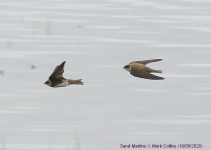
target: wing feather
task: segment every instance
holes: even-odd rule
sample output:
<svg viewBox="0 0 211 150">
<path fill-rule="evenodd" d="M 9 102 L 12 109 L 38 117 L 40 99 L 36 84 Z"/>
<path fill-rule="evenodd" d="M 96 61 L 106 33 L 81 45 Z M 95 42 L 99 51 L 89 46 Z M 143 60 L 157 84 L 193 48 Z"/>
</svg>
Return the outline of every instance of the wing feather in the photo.
<svg viewBox="0 0 211 150">
<path fill-rule="evenodd" d="M 130 74 L 136 77 L 147 79 L 156 80 L 161 80 L 165 78 L 161 77 L 145 72 L 140 72 L 136 73 L 132 72 Z"/>
<path fill-rule="evenodd" d="M 64 68 L 65 62 L 64 60 L 64 62 L 60 64 L 60 65 L 56 67 L 52 73 L 49 78 L 51 81 L 54 80 L 59 80 L 63 79 Z"/>
<path fill-rule="evenodd" d="M 132 63 L 138 63 L 146 65 L 147 64 L 153 62 L 161 61 L 163 59 L 153 59 L 149 60 L 137 61 L 131 62 Z"/>
</svg>

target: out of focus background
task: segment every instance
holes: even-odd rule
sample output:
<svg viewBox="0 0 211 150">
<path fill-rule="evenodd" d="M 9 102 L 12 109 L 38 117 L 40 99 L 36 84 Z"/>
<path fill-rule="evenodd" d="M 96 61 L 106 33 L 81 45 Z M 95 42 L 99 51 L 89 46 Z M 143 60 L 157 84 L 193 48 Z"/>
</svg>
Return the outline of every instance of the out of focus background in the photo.
<svg viewBox="0 0 211 150">
<path fill-rule="evenodd" d="M 144 145 L 151 144 L 203 144 L 203 149 L 207 150 L 211 148 L 211 58 L 211 1 L 205 0 L 98 0 L 0 0 L 0 141 L 0 148 L 6 150 L 15 150 L 20 149 L 35 150 L 112 150 L 121 149 L 119 144 L 140 144 Z M 165 77 L 163 81 L 154 81 L 133 77 L 122 67 L 132 61 L 162 58 L 164 61 L 148 64 L 149 67 L 164 71 L 160 76 Z M 82 79 L 84 86 L 74 85 L 62 88 L 52 88 L 43 84 L 48 78 L 55 67 L 63 62 L 66 60 L 64 77 L 71 79 Z"/>
</svg>

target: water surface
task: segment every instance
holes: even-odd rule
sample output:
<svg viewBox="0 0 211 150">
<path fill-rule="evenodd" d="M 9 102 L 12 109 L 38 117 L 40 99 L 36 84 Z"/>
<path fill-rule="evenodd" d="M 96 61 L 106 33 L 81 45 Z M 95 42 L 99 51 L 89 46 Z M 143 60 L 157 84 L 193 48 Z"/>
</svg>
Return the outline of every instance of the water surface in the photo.
<svg viewBox="0 0 211 150">
<path fill-rule="evenodd" d="M 0 76 L 1 86 L 0 91 L 0 130 L 1 147 L 12 150 L 23 149 L 31 150 L 36 149 L 84 149 L 88 150 L 99 149 L 103 150 L 114 149 L 120 149 L 120 144 L 203 144 L 205 150 L 211 148 L 210 140 L 211 134 L 210 122 L 211 116 L 210 103 L 211 93 L 210 44 L 211 2 L 203 0 L 174 0 L 168 1 L 162 0 L 158 1 L 154 0 L 143 1 L 135 0 L 103 0 L 99 1 L 91 0 L 70 0 L 39 0 L 35 1 L 23 0 L 0 0 L 0 70 L 4 69 L 4 75 Z M 161 81 L 154 81 L 135 78 L 122 68 L 125 64 L 137 60 L 153 59 L 162 58 L 161 62 L 149 64 L 150 67 L 163 70 L 162 76 L 167 79 Z M 75 85 L 63 88 L 50 88 L 43 84 L 56 66 L 66 60 L 64 77 L 74 79 L 83 79 L 84 86 Z M 29 68 L 33 64 L 37 65 L 35 69 Z"/>
</svg>

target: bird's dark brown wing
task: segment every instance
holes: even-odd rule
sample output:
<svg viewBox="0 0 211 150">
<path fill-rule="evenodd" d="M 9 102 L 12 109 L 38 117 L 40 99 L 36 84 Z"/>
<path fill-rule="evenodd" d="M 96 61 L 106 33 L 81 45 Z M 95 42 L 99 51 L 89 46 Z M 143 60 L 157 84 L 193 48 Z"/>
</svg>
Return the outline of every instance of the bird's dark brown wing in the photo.
<svg viewBox="0 0 211 150">
<path fill-rule="evenodd" d="M 138 63 L 146 65 L 147 64 L 153 62 L 161 61 L 163 59 L 153 59 L 149 60 L 137 61 L 131 62 L 132 63 Z"/>
<path fill-rule="evenodd" d="M 65 64 L 65 60 L 64 62 L 60 64 L 60 65 L 55 68 L 53 72 L 49 78 L 52 82 L 55 81 L 61 81 L 63 78 L 64 69 L 63 69 Z"/>
<path fill-rule="evenodd" d="M 131 76 L 132 75 L 136 77 L 147 79 L 156 80 L 161 80 L 165 78 L 161 77 L 145 72 L 136 72 L 138 73 L 131 72 Z"/>
</svg>

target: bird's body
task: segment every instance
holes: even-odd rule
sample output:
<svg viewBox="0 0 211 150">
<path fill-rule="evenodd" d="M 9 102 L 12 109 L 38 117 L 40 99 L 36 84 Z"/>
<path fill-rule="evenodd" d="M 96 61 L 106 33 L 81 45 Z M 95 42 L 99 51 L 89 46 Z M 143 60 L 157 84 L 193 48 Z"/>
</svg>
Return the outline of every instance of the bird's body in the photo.
<svg viewBox="0 0 211 150">
<path fill-rule="evenodd" d="M 153 72 L 157 73 L 161 73 L 159 70 L 155 70 L 148 67 L 143 64 L 135 63 L 130 63 L 131 69 L 132 74 L 134 72 L 140 71 L 141 72 L 146 72 L 150 73 Z"/>
<path fill-rule="evenodd" d="M 70 85 L 70 84 L 67 80 L 63 80 L 62 82 L 55 85 L 54 87 L 64 87 Z M 49 86 L 51 86 L 50 84 Z"/>
<path fill-rule="evenodd" d="M 130 72 L 130 74 L 136 77 L 147 79 L 156 80 L 160 80 L 164 79 L 164 78 L 156 76 L 152 74 L 149 73 L 162 73 L 162 71 L 160 70 L 155 70 L 148 67 L 145 65 L 151 62 L 154 62 L 162 60 L 163 59 L 152 59 L 152 60 L 136 61 L 132 62 L 127 65 L 124 66 L 124 69 Z"/>
<path fill-rule="evenodd" d="M 65 60 L 63 63 L 55 68 L 53 72 L 49 78 L 44 84 L 45 84 L 51 87 L 63 87 L 73 84 L 83 85 L 83 81 L 82 83 L 80 78 L 79 80 L 65 79 L 63 76 Z"/>
</svg>

